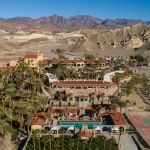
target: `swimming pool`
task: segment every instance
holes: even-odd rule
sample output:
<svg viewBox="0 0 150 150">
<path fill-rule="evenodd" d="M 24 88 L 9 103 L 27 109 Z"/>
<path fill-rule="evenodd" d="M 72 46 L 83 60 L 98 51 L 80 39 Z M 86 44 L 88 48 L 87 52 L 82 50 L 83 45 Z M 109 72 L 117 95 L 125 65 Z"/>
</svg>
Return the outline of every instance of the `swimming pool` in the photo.
<svg viewBox="0 0 150 150">
<path fill-rule="evenodd" d="M 96 125 L 101 126 L 99 125 L 104 125 L 104 123 L 102 122 L 62 122 L 64 121 L 58 123 L 58 124 L 63 127 L 67 127 L 68 126 L 73 125 L 77 128 L 82 128 L 83 124 L 87 125 L 88 127 L 88 129 L 93 129 L 93 126 Z"/>
</svg>

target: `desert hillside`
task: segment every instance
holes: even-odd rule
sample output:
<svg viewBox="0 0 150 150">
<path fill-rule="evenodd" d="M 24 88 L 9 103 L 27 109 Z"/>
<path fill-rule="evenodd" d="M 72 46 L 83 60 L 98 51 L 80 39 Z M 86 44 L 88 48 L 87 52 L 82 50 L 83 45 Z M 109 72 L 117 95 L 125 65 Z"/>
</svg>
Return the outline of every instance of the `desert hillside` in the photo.
<svg viewBox="0 0 150 150">
<path fill-rule="evenodd" d="M 141 23 L 137 23 L 132 25 L 113 29 L 83 29 L 72 31 L 46 31 L 42 30 L 36 31 L 28 31 L 22 30 L 12 31 L 0 30 L 0 49 L 1 59 L 17 56 L 19 56 L 28 51 L 36 51 L 40 50 L 47 54 L 52 56 L 52 49 L 59 48 L 64 49 L 66 54 L 83 54 L 88 52 L 90 53 L 94 53 L 98 55 L 115 55 L 128 56 L 132 54 L 141 53 L 148 56 L 150 52 L 150 26 Z"/>
</svg>

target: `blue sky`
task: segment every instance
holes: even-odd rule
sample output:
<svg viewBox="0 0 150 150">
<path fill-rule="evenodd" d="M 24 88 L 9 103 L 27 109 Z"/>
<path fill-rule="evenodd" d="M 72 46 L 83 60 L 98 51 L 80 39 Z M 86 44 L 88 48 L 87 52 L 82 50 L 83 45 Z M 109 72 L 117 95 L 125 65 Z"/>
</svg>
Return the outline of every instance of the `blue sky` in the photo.
<svg viewBox="0 0 150 150">
<path fill-rule="evenodd" d="M 0 17 L 7 18 L 9 18 L 19 16 L 24 16 L 36 18 L 44 16 L 48 16 L 56 14 L 59 15 L 66 17 L 77 15 L 89 15 L 101 18 L 102 19 L 126 18 L 129 19 L 140 19 L 148 21 L 150 21 L 150 0 L 0 0 Z"/>
</svg>

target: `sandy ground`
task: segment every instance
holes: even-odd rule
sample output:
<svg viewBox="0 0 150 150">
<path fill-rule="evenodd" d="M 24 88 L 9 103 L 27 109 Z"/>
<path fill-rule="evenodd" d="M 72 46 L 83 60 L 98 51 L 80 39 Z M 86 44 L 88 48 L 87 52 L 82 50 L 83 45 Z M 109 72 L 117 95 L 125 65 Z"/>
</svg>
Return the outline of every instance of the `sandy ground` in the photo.
<svg viewBox="0 0 150 150">
<path fill-rule="evenodd" d="M 85 50 L 77 51 L 71 51 L 70 52 L 68 44 L 67 46 L 66 43 L 62 44 L 50 42 L 46 42 L 46 45 L 45 43 L 41 45 L 42 44 L 38 44 L 35 46 L 25 46 L 28 48 L 24 49 L 19 49 L 17 50 L 13 49 L 5 51 L 1 50 L 0 53 L 0 62 L 8 62 L 10 60 L 18 59 L 19 57 L 24 55 L 26 53 L 30 52 L 34 52 L 36 53 L 40 51 L 44 53 L 45 57 L 47 57 L 51 59 L 55 57 L 57 57 L 57 55 L 53 52 L 51 51 L 57 48 L 60 48 L 67 51 L 64 54 L 67 56 L 76 55 L 80 56 L 84 56 L 84 54 L 89 53 L 94 54 L 99 57 L 110 56 L 120 56 L 125 57 L 136 54 L 141 53 L 144 51 L 142 50 L 136 51 L 132 49 L 128 50 L 124 49 L 112 49 L 112 48 L 104 50 L 90 51 Z"/>
<path fill-rule="evenodd" d="M 143 108 L 147 106 L 148 106 L 148 105 L 144 103 L 140 96 L 135 92 L 137 91 L 133 91 L 132 94 L 131 94 L 128 96 L 123 96 L 122 99 L 124 101 L 128 100 L 130 102 L 129 106 L 134 106 L 138 108 Z M 133 104 L 136 103 L 136 105 Z"/>
</svg>

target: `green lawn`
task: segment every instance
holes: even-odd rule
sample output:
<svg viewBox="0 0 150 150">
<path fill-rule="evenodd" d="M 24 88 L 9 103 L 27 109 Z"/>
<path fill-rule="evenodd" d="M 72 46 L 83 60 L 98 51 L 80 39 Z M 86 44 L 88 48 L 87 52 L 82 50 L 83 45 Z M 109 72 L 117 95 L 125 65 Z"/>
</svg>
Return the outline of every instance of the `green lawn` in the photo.
<svg viewBox="0 0 150 150">
<path fill-rule="evenodd" d="M 116 143 L 114 139 L 105 139 L 105 138 L 101 136 L 97 138 L 93 138 L 88 140 L 89 141 L 82 140 L 78 140 L 78 137 L 71 137 L 73 138 L 66 136 L 63 137 L 63 136 L 56 138 L 48 136 L 44 136 L 40 138 L 38 137 L 35 138 L 33 137 L 32 136 L 29 142 L 26 150 L 60 150 L 77 150 L 77 144 L 78 146 L 78 150 L 118 150 Z M 91 148 L 90 146 L 91 144 Z"/>
</svg>

